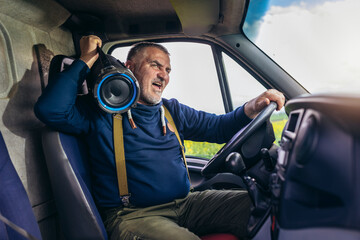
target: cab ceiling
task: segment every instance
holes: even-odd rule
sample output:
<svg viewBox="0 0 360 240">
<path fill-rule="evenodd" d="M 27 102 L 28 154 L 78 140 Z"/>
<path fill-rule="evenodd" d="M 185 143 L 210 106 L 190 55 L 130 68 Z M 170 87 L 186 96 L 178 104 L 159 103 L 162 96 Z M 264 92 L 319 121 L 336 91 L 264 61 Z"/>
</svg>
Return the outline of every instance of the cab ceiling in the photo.
<svg viewBox="0 0 360 240">
<path fill-rule="evenodd" d="M 7 0 L 1 2 L 0 13 L 4 14 L 30 25 L 49 32 L 60 26 L 62 26 L 74 33 L 83 34 L 97 34 L 105 40 L 110 41 L 143 37 L 153 38 L 166 35 L 168 37 L 174 36 L 215 37 L 239 32 L 247 0 Z"/>
<path fill-rule="evenodd" d="M 189 36 L 212 36 L 212 37 L 239 32 L 245 6 L 245 0 L 142 0 L 101 0 L 55 0 L 62 6 L 72 14 L 63 25 L 73 32 L 103 34 L 108 41 L 145 36 L 157 36 L 167 34 Z"/>
</svg>

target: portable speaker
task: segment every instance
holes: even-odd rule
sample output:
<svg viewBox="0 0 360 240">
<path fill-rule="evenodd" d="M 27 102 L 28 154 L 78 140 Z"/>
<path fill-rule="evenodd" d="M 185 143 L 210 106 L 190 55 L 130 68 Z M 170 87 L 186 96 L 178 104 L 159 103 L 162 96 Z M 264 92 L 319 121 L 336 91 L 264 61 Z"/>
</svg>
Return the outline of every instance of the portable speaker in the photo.
<svg viewBox="0 0 360 240">
<path fill-rule="evenodd" d="M 138 81 L 130 70 L 125 65 L 115 58 L 109 55 L 107 55 L 98 47 L 99 57 L 91 69 L 87 82 L 89 90 L 93 95 L 98 104 L 101 109 L 109 113 L 122 113 L 128 111 L 130 108 L 135 106 L 139 98 L 140 92 Z"/>
</svg>

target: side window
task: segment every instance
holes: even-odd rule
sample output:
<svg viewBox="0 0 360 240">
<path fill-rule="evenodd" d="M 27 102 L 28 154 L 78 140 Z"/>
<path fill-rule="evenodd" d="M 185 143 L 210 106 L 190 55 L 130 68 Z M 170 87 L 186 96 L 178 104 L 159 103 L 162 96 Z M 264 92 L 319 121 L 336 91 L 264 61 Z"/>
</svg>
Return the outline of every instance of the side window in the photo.
<svg viewBox="0 0 360 240">
<path fill-rule="evenodd" d="M 211 48 L 208 44 L 176 42 L 177 43 L 167 43 L 163 44 L 168 50 L 170 54 L 172 69 L 170 76 L 170 81 L 163 95 L 164 98 L 176 98 L 182 103 L 198 110 L 219 114 L 224 113 L 224 108 L 216 70 Z"/>
<path fill-rule="evenodd" d="M 241 106 L 250 100 L 256 97 L 267 89 L 259 83 L 253 76 L 246 71 L 235 61 L 226 54 L 222 53 L 223 60 L 226 73 L 231 96 L 234 109 L 235 108 Z M 277 145 L 281 138 L 281 134 L 284 127 L 286 123 L 288 118 L 283 108 L 280 112 L 274 112 L 270 119 L 272 123 L 274 130 L 276 140 L 274 141 Z"/>
<path fill-rule="evenodd" d="M 248 101 L 256 97 L 263 92 L 267 89 L 258 82 L 254 78 L 254 77 L 245 70 L 235 61 L 226 54 L 222 53 L 223 60 L 229 87 L 233 105 L 234 109 L 245 104 Z"/>
</svg>

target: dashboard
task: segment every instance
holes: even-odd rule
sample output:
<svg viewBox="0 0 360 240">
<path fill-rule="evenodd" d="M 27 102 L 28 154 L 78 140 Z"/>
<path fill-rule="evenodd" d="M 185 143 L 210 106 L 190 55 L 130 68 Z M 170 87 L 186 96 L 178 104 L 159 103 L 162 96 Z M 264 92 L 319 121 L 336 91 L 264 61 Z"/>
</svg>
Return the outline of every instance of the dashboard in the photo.
<svg viewBox="0 0 360 240">
<path fill-rule="evenodd" d="M 273 184 L 278 185 L 278 191 L 273 191 L 278 201 L 276 208 L 276 218 L 279 226 L 285 233 L 289 230 L 297 230 L 307 228 L 315 229 L 320 228 L 333 228 L 355 230 L 360 230 L 360 106 L 360 98 L 356 97 L 333 95 L 307 95 L 289 101 L 284 108 L 290 117 L 283 131 L 282 137 L 278 151 L 278 157 L 276 169 L 276 179 Z M 295 236 L 285 235 L 288 239 Z"/>
</svg>

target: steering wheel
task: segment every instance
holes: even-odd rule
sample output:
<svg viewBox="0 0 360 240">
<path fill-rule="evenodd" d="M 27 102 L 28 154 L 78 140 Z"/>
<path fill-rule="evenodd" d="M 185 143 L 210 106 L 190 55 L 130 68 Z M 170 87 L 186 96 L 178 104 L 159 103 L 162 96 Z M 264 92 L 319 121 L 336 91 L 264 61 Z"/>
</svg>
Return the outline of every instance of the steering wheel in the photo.
<svg viewBox="0 0 360 240">
<path fill-rule="evenodd" d="M 263 109 L 260 114 L 253 119 L 249 124 L 240 130 L 231 138 L 229 142 L 224 145 L 209 161 L 203 168 L 201 171 L 202 175 L 206 175 L 218 172 L 219 167 L 224 163 L 227 156 L 232 152 L 236 150 L 240 146 L 260 127 L 266 122 L 277 107 L 277 105 L 275 102 L 271 102 L 268 106 Z"/>
</svg>

